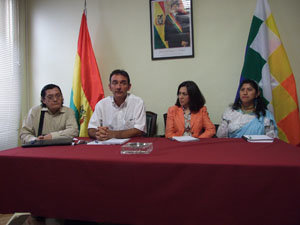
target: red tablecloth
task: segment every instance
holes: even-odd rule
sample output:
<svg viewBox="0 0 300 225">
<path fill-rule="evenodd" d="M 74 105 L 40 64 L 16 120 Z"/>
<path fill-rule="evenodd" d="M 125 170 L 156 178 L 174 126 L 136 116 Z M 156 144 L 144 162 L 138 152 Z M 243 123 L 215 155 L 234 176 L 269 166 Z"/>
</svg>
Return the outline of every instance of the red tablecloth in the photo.
<svg viewBox="0 0 300 225">
<path fill-rule="evenodd" d="M 191 225 L 195 224 L 216 225 L 224 224 L 239 225 L 268 224 L 289 225 L 300 224 L 300 149 L 278 140 L 273 143 L 248 143 L 241 139 L 202 139 L 198 142 L 181 143 L 162 138 L 135 138 L 130 141 L 152 142 L 154 147 L 153 152 L 148 155 L 120 155 L 121 146 L 89 146 L 85 145 L 30 148 L 16 148 L 0 152 L 0 213 L 10 213 L 16 211 L 29 211 L 36 215 L 50 217 L 139 225 L 163 225 L 168 224 L 177 225 Z"/>
</svg>

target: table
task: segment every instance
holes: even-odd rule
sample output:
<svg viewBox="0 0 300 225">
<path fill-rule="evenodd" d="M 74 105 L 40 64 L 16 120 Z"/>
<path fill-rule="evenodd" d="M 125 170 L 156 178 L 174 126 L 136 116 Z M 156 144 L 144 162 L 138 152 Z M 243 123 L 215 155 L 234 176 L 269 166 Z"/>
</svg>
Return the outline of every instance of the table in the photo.
<svg viewBox="0 0 300 225">
<path fill-rule="evenodd" d="M 36 215 L 51 217 L 137 225 L 191 225 L 195 224 L 214 225 L 227 224 L 238 225 L 270 225 L 289 225 L 300 224 L 300 149 L 276 139 L 273 143 L 248 143 L 242 139 L 202 139 L 198 142 L 181 143 L 162 138 L 134 138 L 130 141 L 152 142 L 154 147 L 153 152 L 148 155 L 120 155 L 121 146 L 89 146 L 85 145 L 30 148 L 15 148 L 0 152 L 0 213 L 10 213 L 16 211 L 29 211 Z"/>
</svg>

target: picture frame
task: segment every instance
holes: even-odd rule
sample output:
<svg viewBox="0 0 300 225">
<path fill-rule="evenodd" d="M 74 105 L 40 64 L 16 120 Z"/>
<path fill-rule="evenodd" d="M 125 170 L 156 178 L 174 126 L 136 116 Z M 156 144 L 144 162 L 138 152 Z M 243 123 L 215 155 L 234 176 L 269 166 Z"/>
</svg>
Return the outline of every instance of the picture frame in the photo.
<svg viewBox="0 0 300 225">
<path fill-rule="evenodd" d="M 149 0 L 150 8 L 150 19 L 151 41 L 151 52 L 152 60 L 194 57 L 193 27 L 193 23 L 192 0 Z"/>
</svg>

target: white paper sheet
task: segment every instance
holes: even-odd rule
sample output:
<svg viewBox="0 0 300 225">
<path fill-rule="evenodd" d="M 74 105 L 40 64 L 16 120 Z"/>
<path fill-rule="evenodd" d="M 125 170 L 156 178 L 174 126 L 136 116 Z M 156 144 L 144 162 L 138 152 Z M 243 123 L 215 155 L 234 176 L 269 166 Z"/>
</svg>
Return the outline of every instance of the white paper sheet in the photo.
<svg viewBox="0 0 300 225">
<path fill-rule="evenodd" d="M 249 142 L 260 143 L 272 143 L 274 139 L 266 135 L 243 135 L 243 138 Z"/>
<path fill-rule="evenodd" d="M 180 142 L 188 142 L 195 141 L 199 141 L 199 139 L 191 136 L 173 136 L 172 139 Z"/>
<path fill-rule="evenodd" d="M 109 139 L 105 141 L 101 141 L 95 140 L 86 144 L 90 145 L 120 145 L 125 143 L 130 140 L 129 138 L 125 139 L 121 139 L 111 138 L 113 139 Z"/>
</svg>

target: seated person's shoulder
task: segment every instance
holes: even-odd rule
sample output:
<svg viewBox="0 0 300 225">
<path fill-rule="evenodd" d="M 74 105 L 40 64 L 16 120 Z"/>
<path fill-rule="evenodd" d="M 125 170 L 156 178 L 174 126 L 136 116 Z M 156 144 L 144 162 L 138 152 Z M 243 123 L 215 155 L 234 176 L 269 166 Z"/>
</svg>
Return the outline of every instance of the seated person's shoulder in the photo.
<svg viewBox="0 0 300 225">
<path fill-rule="evenodd" d="M 74 113 L 74 110 L 69 107 L 65 106 L 62 106 L 60 110 L 62 111 L 60 112 Z"/>
<path fill-rule="evenodd" d="M 108 103 L 113 102 L 113 98 L 112 96 L 108 96 L 104 98 L 103 98 L 97 102 L 95 106 L 95 110 L 99 110 L 101 108 L 105 108 L 110 104 Z"/>
<path fill-rule="evenodd" d="M 267 109 L 266 108 L 266 113 L 267 117 L 271 117 L 273 119 L 274 116 L 272 112 Z"/>
<path fill-rule="evenodd" d="M 226 109 L 225 107 L 224 113 L 233 113 L 237 111 L 230 106 L 229 105 Z"/>
<path fill-rule="evenodd" d="M 34 115 L 40 112 L 42 108 L 42 106 L 40 105 L 35 105 L 37 106 L 33 106 L 29 111 L 28 114 L 33 114 Z"/>
<path fill-rule="evenodd" d="M 145 104 L 144 103 L 144 102 L 141 97 L 136 96 L 132 94 L 129 94 L 128 97 L 127 104 L 128 104 L 135 107 L 140 107 Z"/>
<path fill-rule="evenodd" d="M 178 106 L 174 105 L 172 107 L 171 105 L 168 109 L 168 111 L 176 111 L 180 108 Z"/>
<path fill-rule="evenodd" d="M 132 94 L 128 94 L 128 98 L 135 101 L 139 101 L 143 102 L 142 98 L 138 96 Z"/>
<path fill-rule="evenodd" d="M 170 113 L 174 114 L 178 112 L 178 110 L 179 112 L 181 108 L 175 105 L 172 106 L 168 108 L 168 113 Z"/>
<path fill-rule="evenodd" d="M 108 104 L 106 103 L 113 102 L 113 96 L 108 96 L 104 98 L 103 98 L 96 103 L 96 107 L 98 105 Z"/>
<path fill-rule="evenodd" d="M 233 107 L 230 106 L 226 108 L 223 114 L 223 118 L 224 116 L 226 118 L 231 117 L 238 113 L 239 112 L 231 108 Z"/>
</svg>

